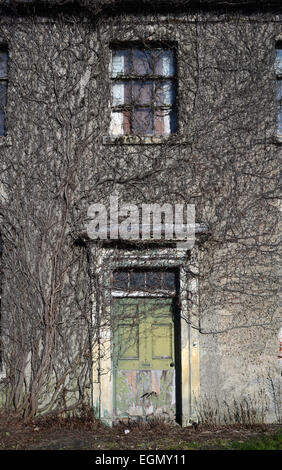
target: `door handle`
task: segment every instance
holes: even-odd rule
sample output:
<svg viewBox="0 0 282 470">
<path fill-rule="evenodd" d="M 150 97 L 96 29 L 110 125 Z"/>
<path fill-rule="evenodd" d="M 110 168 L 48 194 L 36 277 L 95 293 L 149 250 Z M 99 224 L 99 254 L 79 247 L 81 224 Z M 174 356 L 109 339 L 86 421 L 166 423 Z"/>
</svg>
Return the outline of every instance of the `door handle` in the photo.
<svg viewBox="0 0 282 470">
<path fill-rule="evenodd" d="M 170 367 L 174 367 L 175 365 L 174 361 L 173 363 L 172 361 L 170 364 Z"/>
</svg>

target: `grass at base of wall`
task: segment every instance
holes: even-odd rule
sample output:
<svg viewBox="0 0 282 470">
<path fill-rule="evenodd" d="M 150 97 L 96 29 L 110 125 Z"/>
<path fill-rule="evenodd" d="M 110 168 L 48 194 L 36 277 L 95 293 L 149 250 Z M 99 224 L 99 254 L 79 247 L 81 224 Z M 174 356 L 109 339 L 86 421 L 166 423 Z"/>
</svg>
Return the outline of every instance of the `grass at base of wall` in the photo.
<svg viewBox="0 0 282 470">
<path fill-rule="evenodd" d="M 269 436 L 263 436 L 249 439 L 245 441 L 225 439 L 210 439 L 200 442 L 196 440 L 192 441 L 188 441 L 180 440 L 176 442 L 170 439 L 164 439 L 161 441 L 158 440 L 151 442 L 149 446 L 144 443 L 140 443 L 136 448 L 138 450 L 144 449 L 167 450 L 282 450 L 282 433 Z M 111 449 L 113 443 L 104 443 L 104 445 L 110 444 L 105 449 Z"/>
<path fill-rule="evenodd" d="M 135 450 L 140 451 L 147 450 L 180 450 L 282 450 L 282 424 L 275 424 L 248 426 L 235 426 L 209 427 L 200 425 L 196 428 L 192 427 L 182 428 L 173 424 L 166 424 L 160 421 L 144 423 L 120 423 L 112 427 L 107 426 L 95 419 L 90 420 L 74 418 L 70 419 L 55 417 L 40 417 L 28 422 L 13 416 L 0 413 L 0 450 L 8 449 L 31 450 Z"/>
</svg>

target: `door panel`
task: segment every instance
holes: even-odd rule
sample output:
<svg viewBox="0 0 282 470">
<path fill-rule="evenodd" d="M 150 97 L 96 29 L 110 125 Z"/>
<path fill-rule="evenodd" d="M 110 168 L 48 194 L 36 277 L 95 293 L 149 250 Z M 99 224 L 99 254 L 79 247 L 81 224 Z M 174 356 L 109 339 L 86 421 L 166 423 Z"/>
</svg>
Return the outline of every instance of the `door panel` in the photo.
<svg viewBox="0 0 282 470">
<path fill-rule="evenodd" d="M 174 355 L 174 317 L 172 305 L 172 299 L 152 299 L 136 298 L 134 299 L 115 299 L 114 336 L 114 400 L 115 416 L 120 417 L 127 417 L 155 415 L 162 415 L 168 418 L 175 419 L 175 378 Z"/>
<path fill-rule="evenodd" d="M 172 328 L 171 324 L 152 324 L 152 361 L 160 359 L 160 368 L 164 368 L 163 360 L 169 359 L 173 360 L 172 345 Z"/>
</svg>

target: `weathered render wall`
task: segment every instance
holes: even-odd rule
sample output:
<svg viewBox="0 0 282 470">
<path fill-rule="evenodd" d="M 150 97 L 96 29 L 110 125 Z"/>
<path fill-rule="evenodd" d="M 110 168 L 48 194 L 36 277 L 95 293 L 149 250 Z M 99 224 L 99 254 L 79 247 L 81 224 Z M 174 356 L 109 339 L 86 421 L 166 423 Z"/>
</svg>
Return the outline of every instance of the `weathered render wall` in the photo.
<svg viewBox="0 0 282 470">
<path fill-rule="evenodd" d="M 2 189 L 1 209 L 4 245 L 3 263 L 4 273 L 2 318 L 3 358 L 6 373 L 7 407 L 29 414 L 57 410 L 71 410 L 80 405 L 92 405 L 92 374 L 97 364 L 92 359 L 104 307 L 103 278 L 95 272 L 96 259 L 85 241 L 77 241 L 77 235 L 85 223 L 87 209 L 92 202 L 109 202 L 109 195 L 118 194 L 121 201 L 137 204 L 144 202 L 194 203 L 196 207 L 197 220 L 207 222 L 210 236 L 198 245 L 199 285 L 198 315 L 190 326 L 199 331 L 200 375 L 200 394 L 195 403 L 194 414 L 204 419 L 218 419 L 217 408 L 226 420 L 243 420 L 242 407 L 252 407 L 255 420 L 278 420 L 281 371 L 278 361 L 278 333 L 281 323 L 279 296 L 279 233 L 278 178 L 281 149 L 276 141 L 275 70 L 275 43 L 282 33 L 282 14 L 206 13 L 197 12 L 164 14 L 158 13 L 141 16 L 121 14 L 88 18 L 70 15 L 63 17 L 0 17 L 0 41 L 9 45 L 9 84 L 7 114 L 7 136 L 1 141 Z M 175 43 L 177 51 L 178 113 L 178 134 L 160 144 L 140 144 L 107 143 L 110 115 L 111 84 L 109 71 L 112 41 L 144 42 Z"/>
</svg>

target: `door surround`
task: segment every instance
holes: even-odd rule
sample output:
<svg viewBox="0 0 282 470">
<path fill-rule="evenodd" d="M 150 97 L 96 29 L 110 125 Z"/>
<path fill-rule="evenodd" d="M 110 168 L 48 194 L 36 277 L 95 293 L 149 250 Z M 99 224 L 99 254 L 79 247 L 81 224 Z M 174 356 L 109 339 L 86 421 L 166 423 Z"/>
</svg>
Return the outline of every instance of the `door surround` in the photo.
<svg viewBox="0 0 282 470">
<path fill-rule="evenodd" d="M 95 256 L 98 261 L 96 272 L 103 271 L 104 301 L 103 315 L 106 311 L 111 316 L 113 304 L 112 300 L 115 296 L 111 289 L 111 274 L 114 270 L 122 268 L 136 269 L 140 268 L 155 269 L 175 268 L 179 270 L 179 302 L 181 307 L 180 332 L 181 380 L 181 426 L 189 426 L 196 418 L 196 405 L 200 390 L 199 355 L 199 332 L 196 326 L 199 321 L 198 312 L 198 287 L 197 276 L 198 272 L 195 246 L 190 252 L 173 248 L 146 249 L 142 250 L 122 250 L 119 254 L 118 260 L 114 249 L 108 248 L 103 248 L 93 245 Z M 95 416 L 108 425 L 112 425 L 115 419 L 114 414 L 114 403 L 113 348 L 113 336 L 109 321 L 104 323 L 99 332 L 100 343 L 94 347 L 93 356 L 93 403 Z M 93 297 L 93 322 L 97 313 L 97 306 Z"/>
</svg>

